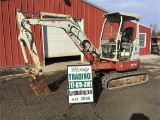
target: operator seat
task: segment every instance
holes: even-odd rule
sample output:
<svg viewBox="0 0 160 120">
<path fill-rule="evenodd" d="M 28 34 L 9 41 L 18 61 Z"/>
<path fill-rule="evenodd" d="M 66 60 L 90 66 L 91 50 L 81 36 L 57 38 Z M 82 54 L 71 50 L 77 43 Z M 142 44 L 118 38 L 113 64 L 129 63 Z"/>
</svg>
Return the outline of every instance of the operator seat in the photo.
<svg viewBox="0 0 160 120">
<path fill-rule="evenodd" d="M 133 45 L 132 40 L 133 33 L 134 29 L 133 27 L 127 27 L 122 34 L 121 43 L 121 48 L 120 46 L 122 54 L 124 50 L 126 54 L 127 52 L 128 54 L 128 58 L 130 55 L 130 53 Z M 126 55 L 125 57 L 127 57 Z"/>
<path fill-rule="evenodd" d="M 121 42 L 124 43 L 131 43 L 132 42 L 132 38 L 134 29 L 133 27 L 127 27 L 124 31 L 122 35 L 122 37 Z"/>
</svg>

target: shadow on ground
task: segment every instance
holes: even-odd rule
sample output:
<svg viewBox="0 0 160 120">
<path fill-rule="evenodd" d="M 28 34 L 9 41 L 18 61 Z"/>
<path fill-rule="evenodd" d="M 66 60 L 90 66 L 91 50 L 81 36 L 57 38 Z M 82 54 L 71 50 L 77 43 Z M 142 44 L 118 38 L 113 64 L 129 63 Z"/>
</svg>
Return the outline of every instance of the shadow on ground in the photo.
<svg viewBox="0 0 160 120">
<path fill-rule="evenodd" d="M 0 69 L 0 76 L 3 76 L 12 75 L 25 73 L 25 71 L 21 68 L 7 68 L 3 69 Z"/>
<path fill-rule="evenodd" d="M 65 74 L 65 75 L 55 81 L 52 81 L 54 82 L 48 85 L 49 89 L 53 92 L 58 90 L 59 89 L 59 85 L 63 83 L 67 78 L 67 74 Z"/>
<path fill-rule="evenodd" d="M 130 119 L 131 120 L 149 120 L 149 118 L 142 113 L 133 113 Z"/>
</svg>

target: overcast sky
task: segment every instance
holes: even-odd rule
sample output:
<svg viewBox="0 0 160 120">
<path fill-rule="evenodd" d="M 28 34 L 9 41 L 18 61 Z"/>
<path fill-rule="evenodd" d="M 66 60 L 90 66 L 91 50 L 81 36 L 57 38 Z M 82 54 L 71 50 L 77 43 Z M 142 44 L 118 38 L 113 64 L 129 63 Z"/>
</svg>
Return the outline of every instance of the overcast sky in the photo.
<svg viewBox="0 0 160 120">
<path fill-rule="evenodd" d="M 144 25 L 148 26 L 152 23 L 153 24 L 157 24 L 160 29 L 160 0 L 87 0 L 107 10 L 112 12 L 121 11 L 126 12 L 135 13 L 140 15 L 140 23 Z"/>
</svg>

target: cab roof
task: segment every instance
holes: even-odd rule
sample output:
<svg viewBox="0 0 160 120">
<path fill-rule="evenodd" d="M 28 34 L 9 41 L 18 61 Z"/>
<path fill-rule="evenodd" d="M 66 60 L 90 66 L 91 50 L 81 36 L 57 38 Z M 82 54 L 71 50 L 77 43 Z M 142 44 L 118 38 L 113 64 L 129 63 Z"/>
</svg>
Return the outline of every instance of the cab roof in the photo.
<svg viewBox="0 0 160 120">
<path fill-rule="evenodd" d="M 106 17 L 108 21 L 111 22 L 119 22 L 120 20 L 120 16 L 124 17 L 123 18 L 123 21 L 135 20 L 139 21 L 140 17 L 139 15 L 131 13 L 121 12 L 114 12 L 112 13 L 108 13 L 104 15 L 105 19 Z"/>
</svg>

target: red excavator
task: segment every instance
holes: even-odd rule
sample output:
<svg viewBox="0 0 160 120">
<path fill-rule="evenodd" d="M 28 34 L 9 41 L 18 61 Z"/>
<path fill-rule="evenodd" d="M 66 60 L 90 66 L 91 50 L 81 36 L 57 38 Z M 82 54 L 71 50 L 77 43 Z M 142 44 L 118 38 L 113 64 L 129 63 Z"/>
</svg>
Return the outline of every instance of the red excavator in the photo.
<svg viewBox="0 0 160 120">
<path fill-rule="evenodd" d="M 33 12 L 29 11 L 17 10 L 17 21 L 20 31 L 19 37 L 18 37 L 22 50 L 22 51 L 26 65 L 28 65 L 28 61 L 27 56 L 25 49 L 26 45 L 28 48 L 35 65 L 35 68 L 28 68 L 28 72 L 31 76 L 30 81 L 30 85 L 36 95 L 40 96 L 43 95 L 48 95 L 52 94 L 51 90 L 49 89 L 47 85 L 42 79 L 43 74 L 36 48 L 34 41 L 33 35 L 30 26 L 33 25 L 38 25 L 49 26 L 59 28 L 64 30 L 68 35 L 77 47 L 84 55 L 88 60 L 92 66 L 93 71 L 95 71 L 96 75 L 102 79 L 97 79 L 97 83 L 107 90 L 114 89 L 140 84 L 148 81 L 148 76 L 147 72 L 141 71 L 138 70 L 140 64 L 139 53 L 139 25 L 138 23 L 139 19 L 139 15 L 128 13 L 123 12 L 119 12 L 109 13 L 104 15 L 105 20 L 103 24 L 99 43 L 100 43 L 99 49 L 95 48 L 91 41 L 87 37 L 78 24 L 71 16 L 67 15 L 51 13 L 41 12 Z M 133 27 L 128 27 L 124 29 L 124 25 L 126 21 L 130 21 L 131 20 L 135 20 L 137 26 L 135 31 Z M 105 31 L 107 24 L 110 28 L 110 32 L 105 34 L 109 34 L 109 38 L 103 39 L 103 35 Z M 32 15 L 25 17 L 22 13 L 29 13 Z M 136 30 L 136 38 L 133 39 L 133 34 Z M 41 17 L 35 17 L 34 14 L 39 14 Z M 117 26 L 118 30 L 114 30 L 113 26 Z"/>
</svg>

